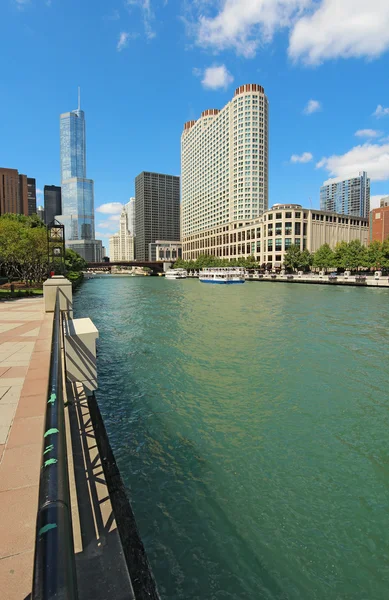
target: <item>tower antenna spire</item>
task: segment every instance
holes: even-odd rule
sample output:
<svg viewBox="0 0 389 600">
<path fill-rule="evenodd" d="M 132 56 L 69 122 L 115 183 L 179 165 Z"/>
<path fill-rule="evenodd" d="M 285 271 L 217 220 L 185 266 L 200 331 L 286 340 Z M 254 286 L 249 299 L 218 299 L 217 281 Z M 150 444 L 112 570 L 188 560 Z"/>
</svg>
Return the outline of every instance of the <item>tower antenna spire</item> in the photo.
<svg viewBox="0 0 389 600">
<path fill-rule="evenodd" d="M 81 98 L 80 89 L 80 85 L 78 88 L 78 111 L 80 111 L 80 96 Z"/>
</svg>

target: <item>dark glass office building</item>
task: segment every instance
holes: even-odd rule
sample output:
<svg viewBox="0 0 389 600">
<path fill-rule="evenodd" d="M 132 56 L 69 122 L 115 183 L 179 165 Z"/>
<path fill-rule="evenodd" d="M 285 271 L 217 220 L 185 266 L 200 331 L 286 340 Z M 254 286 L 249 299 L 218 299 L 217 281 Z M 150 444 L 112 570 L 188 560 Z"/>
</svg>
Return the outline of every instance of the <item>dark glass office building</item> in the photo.
<svg viewBox="0 0 389 600">
<path fill-rule="evenodd" d="M 136 237 L 135 254 L 137 260 L 149 260 L 149 245 L 159 240 L 170 241 L 180 241 L 180 178 L 176 176 L 147 172 L 142 172 L 135 178 L 135 233 Z"/>
<path fill-rule="evenodd" d="M 36 214 L 36 182 L 35 178 L 27 178 L 27 185 L 28 207 L 28 215 L 30 216 L 34 214 Z"/>
<path fill-rule="evenodd" d="M 61 186 L 49 185 L 44 185 L 44 200 L 45 222 L 46 226 L 54 220 L 57 215 L 62 215 Z"/>
</svg>

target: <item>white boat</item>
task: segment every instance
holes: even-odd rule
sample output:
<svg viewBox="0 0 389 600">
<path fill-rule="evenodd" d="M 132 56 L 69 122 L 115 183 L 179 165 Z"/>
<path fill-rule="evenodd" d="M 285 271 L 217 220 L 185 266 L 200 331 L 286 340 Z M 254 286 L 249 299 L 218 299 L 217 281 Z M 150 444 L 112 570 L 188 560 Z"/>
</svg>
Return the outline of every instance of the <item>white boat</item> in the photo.
<svg viewBox="0 0 389 600">
<path fill-rule="evenodd" d="M 205 268 L 200 271 L 199 276 L 199 281 L 204 283 L 225 284 L 238 284 L 245 283 L 245 269 L 240 267 L 221 267 L 219 268 Z"/>
<path fill-rule="evenodd" d="M 178 269 L 170 269 L 166 271 L 165 276 L 166 279 L 183 279 L 187 278 L 188 274 L 186 270 L 181 268 L 176 268 Z"/>
</svg>

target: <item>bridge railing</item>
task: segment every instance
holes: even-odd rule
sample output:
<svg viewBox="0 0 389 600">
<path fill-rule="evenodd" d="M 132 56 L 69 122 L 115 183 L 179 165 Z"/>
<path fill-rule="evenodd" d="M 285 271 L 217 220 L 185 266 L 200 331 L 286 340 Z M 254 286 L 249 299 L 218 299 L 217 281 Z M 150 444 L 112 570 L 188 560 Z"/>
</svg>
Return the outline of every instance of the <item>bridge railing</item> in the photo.
<svg viewBox="0 0 389 600">
<path fill-rule="evenodd" d="M 43 440 L 35 546 L 32 600 L 78 600 L 77 588 L 68 471 L 63 394 L 62 347 L 62 315 L 60 309 L 60 290 L 57 291 L 54 316 L 49 379 Z"/>
</svg>

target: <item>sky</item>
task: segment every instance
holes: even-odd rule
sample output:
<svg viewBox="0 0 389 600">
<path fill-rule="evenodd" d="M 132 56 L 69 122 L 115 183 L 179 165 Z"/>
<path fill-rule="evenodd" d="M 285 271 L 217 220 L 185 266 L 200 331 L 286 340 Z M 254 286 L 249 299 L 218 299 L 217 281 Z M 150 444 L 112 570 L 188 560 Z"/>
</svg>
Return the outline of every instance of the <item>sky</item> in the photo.
<svg viewBox="0 0 389 600">
<path fill-rule="evenodd" d="M 372 205 L 378 205 L 380 196 L 389 195 L 389 2 L 380 0 L 208 0 L 0 0 L 0 55 L 2 59 L 0 82 L 0 164 L 36 178 L 41 193 L 45 184 L 60 184 L 59 138 L 59 114 L 77 108 L 77 87 L 81 85 L 81 107 L 85 111 L 87 140 L 87 176 L 95 181 L 96 237 L 108 245 L 108 237 L 117 231 L 120 208 L 134 193 L 134 178 L 143 170 L 180 175 L 180 137 L 185 121 L 198 118 L 205 108 L 222 108 L 233 96 L 236 87 L 249 82 L 264 86 L 270 109 L 269 144 L 269 206 L 278 202 L 291 202 L 319 208 L 320 185 L 330 178 L 349 176 L 366 169 L 371 179 Z M 38 203 L 44 203 L 40 192 Z"/>
</svg>

